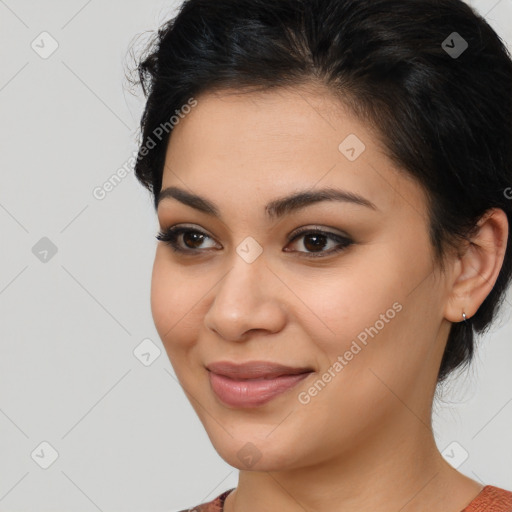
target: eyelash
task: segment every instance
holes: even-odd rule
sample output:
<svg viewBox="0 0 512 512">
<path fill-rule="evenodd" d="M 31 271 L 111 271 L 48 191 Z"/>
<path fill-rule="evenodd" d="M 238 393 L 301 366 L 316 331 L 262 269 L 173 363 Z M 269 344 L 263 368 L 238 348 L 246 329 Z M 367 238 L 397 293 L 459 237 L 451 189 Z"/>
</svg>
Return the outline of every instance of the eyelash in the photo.
<svg viewBox="0 0 512 512">
<path fill-rule="evenodd" d="M 352 240 L 346 237 L 337 234 L 316 229 L 304 228 L 295 233 L 288 241 L 288 243 L 293 242 L 302 236 L 309 235 L 322 235 L 341 244 L 337 248 L 326 251 L 321 251 L 317 253 L 300 251 L 290 251 L 297 252 L 307 258 L 317 258 L 335 254 L 343 251 L 353 244 Z M 199 230 L 181 226 L 173 226 L 159 232 L 156 236 L 157 240 L 162 241 L 169 246 L 176 252 L 183 253 L 187 255 L 193 256 L 202 251 L 201 249 L 185 249 L 179 246 L 177 240 L 180 235 L 184 233 L 197 233 L 211 239 L 209 235 Z"/>
</svg>

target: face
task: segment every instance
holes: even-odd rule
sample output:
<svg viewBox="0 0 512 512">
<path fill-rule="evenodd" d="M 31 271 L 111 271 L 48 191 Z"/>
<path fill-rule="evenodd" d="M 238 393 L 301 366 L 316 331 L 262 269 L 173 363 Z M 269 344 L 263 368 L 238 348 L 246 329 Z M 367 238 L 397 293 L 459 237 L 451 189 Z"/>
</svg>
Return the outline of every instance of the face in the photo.
<svg viewBox="0 0 512 512">
<path fill-rule="evenodd" d="M 449 324 L 442 315 L 448 291 L 434 270 L 424 194 L 419 185 L 391 163 L 371 129 L 355 119 L 338 100 L 323 91 L 302 88 L 240 94 L 230 90 L 197 97 L 197 106 L 175 126 L 167 149 L 162 190 L 174 187 L 208 201 L 209 210 L 174 194 L 162 194 L 157 215 L 161 231 L 175 226 L 186 229 L 174 237 L 175 251 L 168 241 L 158 241 L 152 276 L 151 303 L 154 322 L 176 374 L 218 453 L 232 466 L 269 471 L 300 467 L 345 456 L 389 435 L 408 429 L 425 429 L 418 418 L 429 424 L 430 404 Z M 259 385 L 241 383 L 239 394 L 226 402 L 215 390 L 226 380 L 211 381 L 208 366 L 219 361 L 238 363 L 261 361 L 312 370 L 298 378 L 288 377 L 279 394 L 260 402 L 245 390 Z M 305 193 L 301 200 L 276 204 L 290 195 Z M 313 196 L 326 188 L 340 193 L 331 195 Z M 361 197 L 359 201 L 350 200 L 348 194 Z"/>
</svg>

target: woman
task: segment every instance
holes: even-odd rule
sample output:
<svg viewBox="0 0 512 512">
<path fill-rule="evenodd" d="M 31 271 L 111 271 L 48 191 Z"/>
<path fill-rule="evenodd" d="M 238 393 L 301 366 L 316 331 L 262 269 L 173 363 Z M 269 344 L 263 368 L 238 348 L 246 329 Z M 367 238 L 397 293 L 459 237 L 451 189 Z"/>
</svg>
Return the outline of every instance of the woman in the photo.
<svg viewBox="0 0 512 512">
<path fill-rule="evenodd" d="M 152 192 L 160 228 L 152 278 L 151 303 L 154 322 L 179 380 L 221 458 L 240 470 L 238 486 L 191 510 L 236 512 L 283 511 L 512 511 L 512 491 L 478 483 L 453 468 L 438 451 L 432 431 L 431 414 L 435 387 L 472 360 L 476 333 L 482 333 L 494 319 L 511 278 L 512 264 L 509 224 L 512 212 L 512 61 L 501 40 L 484 19 L 460 0 L 187 0 L 175 18 L 162 26 L 137 70 L 147 101 L 141 123 L 142 139 L 135 171 L 140 182 Z"/>
</svg>

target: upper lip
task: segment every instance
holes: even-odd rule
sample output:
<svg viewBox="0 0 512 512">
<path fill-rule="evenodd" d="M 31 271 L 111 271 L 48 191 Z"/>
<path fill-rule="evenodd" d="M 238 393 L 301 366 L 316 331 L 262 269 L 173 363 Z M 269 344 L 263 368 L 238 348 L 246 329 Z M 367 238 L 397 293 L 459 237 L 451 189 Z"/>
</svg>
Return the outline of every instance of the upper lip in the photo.
<svg viewBox="0 0 512 512">
<path fill-rule="evenodd" d="M 274 378 L 285 375 L 294 375 L 312 372 L 314 370 L 309 367 L 292 367 L 276 363 L 265 361 L 252 361 L 241 363 L 234 363 L 227 361 L 219 361 L 207 365 L 206 368 L 213 373 L 225 376 L 233 379 Z"/>
</svg>

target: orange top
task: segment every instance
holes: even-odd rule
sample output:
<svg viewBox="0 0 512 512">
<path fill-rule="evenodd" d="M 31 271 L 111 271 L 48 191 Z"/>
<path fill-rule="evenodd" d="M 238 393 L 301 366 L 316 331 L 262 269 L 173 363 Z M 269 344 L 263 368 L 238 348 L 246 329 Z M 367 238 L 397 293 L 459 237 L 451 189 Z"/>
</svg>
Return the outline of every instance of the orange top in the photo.
<svg viewBox="0 0 512 512">
<path fill-rule="evenodd" d="M 481 491 L 461 512 L 512 512 L 512 492 L 492 485 L 486 485 Z M 234 488 L 223 492 L 213 500 L 209 502 L 201 504 L 189 509 L 180 511 L 181 512 L 223 512 L 224 502 L 227 497 Z"/>
</svg>

